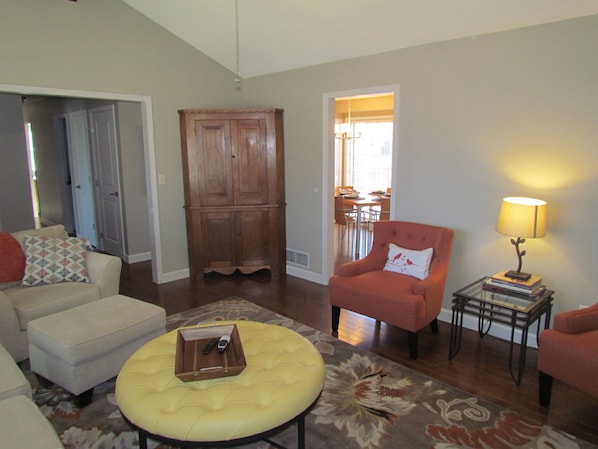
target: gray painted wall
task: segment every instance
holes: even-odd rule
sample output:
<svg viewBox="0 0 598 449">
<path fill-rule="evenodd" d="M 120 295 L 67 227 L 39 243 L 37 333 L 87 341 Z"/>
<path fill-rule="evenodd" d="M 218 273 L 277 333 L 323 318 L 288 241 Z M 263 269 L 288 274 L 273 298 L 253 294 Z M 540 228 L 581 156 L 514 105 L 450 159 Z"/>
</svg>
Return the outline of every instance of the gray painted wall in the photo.
<svg viewBox="0 0 598 449">
<path fill-rule="evenodd" d="M 556 290 L 556 310 L 562 310 L 596 302 L 595 281 L 598 264 L 598 240 L 594 236 L 598 214 L 598 15 L 569 21 L 441 43 L 250 79 L 245 82 L 247 102 L 285 108 L 288 246 L 311 254 L 313 271 L 322 270 L 319 260 L 322 222 L 323 98 L 327 93 L 399 84 L 399 120 L 398 163 L 393 172 L 397 183 L 393 195 L 396 218 L 451 227 L 457 231 L 443 308 L 450 310 L 451 292 L 485 275 L 516 267 L 516 255 L 509 238 L 494 231 L 501 200 L 505 196 L 532 196 L 548 201 L 548 232 L 544 239 L 527 239 L 523 269 L 541 274 L 548 285 Z"/>
<path fill-rule="evenodd" d="M 548 234 L 544 239 L 528 240 L 524 268 L 543 275 L 547 283 L 557 291 L 556 310 L 576 308 L 578 303 L 595 303 L 594 280 L 598 259 L 598 240 L 593 237 L 598 215 L 597 174 L 598 60 L 598 16 L 424 46 L 245 80 L 242 92 L 233 90 L 234 75 L 117 0 L 94 2 L 47 2 L 43 0 L 24 0 L 4 3 L 0 22 L 0 83 L 146 95 L 152 97 L 157 171 L 165 175 L 166 185 L 158 187 L 163 269 L 165 273 L 183 272 L 187 266 L 180 147 L 177 109 L 195 107 L 266 106 L 284 108 L 288 247 L 310 253 L 312 275 L 321 274 L 325 263 L 321 258 L 323 215 L 323 97 L 331 92 L 399 84 L 399 155 L 395 173 L 398 188 L 393 193 L 397 218 L 446 225 L 457 231 L 444 308 L 450 308 L 450 292 L 483 275 L 514 267 L 516 260 L 509 238 L 493 231 L 501 198 L 510 195 L 536 196 L 548 200 Z"/>
<path fill-rule="evenodd" d="M 153 106 L 155 161 L 159 173 L 164 174 L 167 184 L 158 187 L 160 234 L 162 245 L 161 261 L 164 273 L 184 273 L 188 266 L 184 212 L 182 207 L 184 202 L 178 116 L 177 109 L 200 107 L 231 107 L 240 103 L 242 94 L 231 87 L 233 74 L 118 0 L 103 0 L 99 2 L 47 2 L 43 0 L 24 0 L 17 2 L 3 1 L 0 20 L 0 84 L 19 86 L 51 88 L 145 96 L 151 97 Z"/>
<path fill-rule="evenodd" d="M 26 143 L 24 131 L 24 124 L 21 101 L 20 97 L 0 93 L 0 157 L 1 161 L 0 166 L 0 229 L 11 232 L 23 229 L 29 229 L 34 227 L 33 210 L 31 206 L 31 195 L 28 160 L 26 149 Z M 21 207 L 26 204 L 29 207 Z"/>
<path fill-rule="evenodd" d="M 127 237 L 126 248 L 126 253 L 131 256 L 136 255 L 137 260 L 143 259 L 144 254 L 147 259 L 151 249 L 148 206 L 145 172 L 143 138 L 141 108 L 139 103 L 127 102 L 118 102 L 116 107 L 118 124 L 121 171 L 121 186 L 123 194 L 123 206 L 125 211 L 123 219 Z"/>
</svg>

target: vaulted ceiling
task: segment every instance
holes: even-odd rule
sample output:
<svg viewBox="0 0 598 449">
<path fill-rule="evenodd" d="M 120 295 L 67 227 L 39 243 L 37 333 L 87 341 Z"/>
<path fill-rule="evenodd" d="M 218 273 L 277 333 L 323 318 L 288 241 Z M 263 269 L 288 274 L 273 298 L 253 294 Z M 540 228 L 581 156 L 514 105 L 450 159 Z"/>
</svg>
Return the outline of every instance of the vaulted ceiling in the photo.
<svg viewBox="0 0 598 449">
<path fill-rule="evenodd" d="M 242 78 L 251 77 L 431 43 L 559 21 L 598 13 L 598 0 L 238 0 L 238 15 L 235 14 L 235 0 L 121 0 L 233 72 L 237 72 L 236 16 L 238 20 L 239 53 L 238 72 Z"/>
</svg>

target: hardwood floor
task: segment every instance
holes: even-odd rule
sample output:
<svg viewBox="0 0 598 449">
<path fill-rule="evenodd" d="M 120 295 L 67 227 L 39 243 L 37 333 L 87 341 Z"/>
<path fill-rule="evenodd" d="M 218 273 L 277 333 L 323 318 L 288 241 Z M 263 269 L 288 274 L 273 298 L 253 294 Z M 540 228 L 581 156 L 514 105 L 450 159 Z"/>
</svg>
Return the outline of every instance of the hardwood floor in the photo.
<svg viewBox="0 0 598 449">
<path fill-rule="evenodd" d="M 526 369 L 521 385 L 517 387 L 510 377 L 508 366 L 509 343 L 490 336 L 479 339 L 477 332 L 464 330 L 461 351 L 452 361 L 448 361 L 450 323 L 439 322 L 439 335 L 433 335 L 428 327 L 419 333 L 419 358 L 414 361 L 409 358 L 406 332 L 383 324 L 378 326 L 369 318 L 343 310 L 339 331 L 341 340 L 377 354 L 515 411 L 530 418 L 563 430 L 598 445 L 598 401 L 556 381 L 553 390 L 551 409 L 547 410 L 538 405 L 536 360 L 537 350 L 528 350 Z M 330 332 L 331 313 L 328 298 L 327 287 L 287 275 L 285 279 L 273 281 L 267 271 L 246 275 L 238 273 L 228 276 L 211 273 L 199 279 L 186 279 L 158 285 L 151 281 L 151 266 L 149 261 L 130 265 L 123 264 L 120 293 L 162 306 L 171 314 L 236 295 L 322 331 Z M 339 263 L 351 257 L 345 256 L 338 259 Z"/>
</svg>

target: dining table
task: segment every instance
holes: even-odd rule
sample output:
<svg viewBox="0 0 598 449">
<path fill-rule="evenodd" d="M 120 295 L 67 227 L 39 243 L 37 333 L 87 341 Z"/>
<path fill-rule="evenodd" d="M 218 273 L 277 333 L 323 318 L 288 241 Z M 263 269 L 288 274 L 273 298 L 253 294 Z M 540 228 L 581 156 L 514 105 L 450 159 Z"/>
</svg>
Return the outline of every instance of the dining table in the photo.
<svg viewBox="0 0 598 449">
<path fill-rule="evenodd" d="M 357 210 L 356 226 L 357 226 L 356 238 L 355 247 L 355 255 L 359 257 L 361 237 L 362 212 L 364 207 L 368 207 L 380 205 L 380 197 L 376 196 L 368 195 L 369 196 L 352 198 L 345 196 L 344 199 L 345 203 L 356 208 Z"/>
</svg>

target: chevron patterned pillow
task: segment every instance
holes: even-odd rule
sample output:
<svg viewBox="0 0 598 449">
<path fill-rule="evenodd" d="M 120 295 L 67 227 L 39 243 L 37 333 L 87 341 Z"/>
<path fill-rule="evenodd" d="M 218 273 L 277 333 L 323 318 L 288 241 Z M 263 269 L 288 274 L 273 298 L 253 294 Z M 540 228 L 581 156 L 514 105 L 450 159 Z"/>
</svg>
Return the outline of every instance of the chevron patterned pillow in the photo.
<svg viewBox="0 0 598 449">
<path fill-rule="evenodd" d="M 25 271 L 21 286 L 31 286 L 53 284 L 63 282 L 89 282 L 86 265 L 87 249 L 90 245 L 88 239 L 71 237 L 63 238 L 51 238 L 44 236 L 35 237 L 25 236 L 24 241 L 26 262 Z"/>
</svg>

